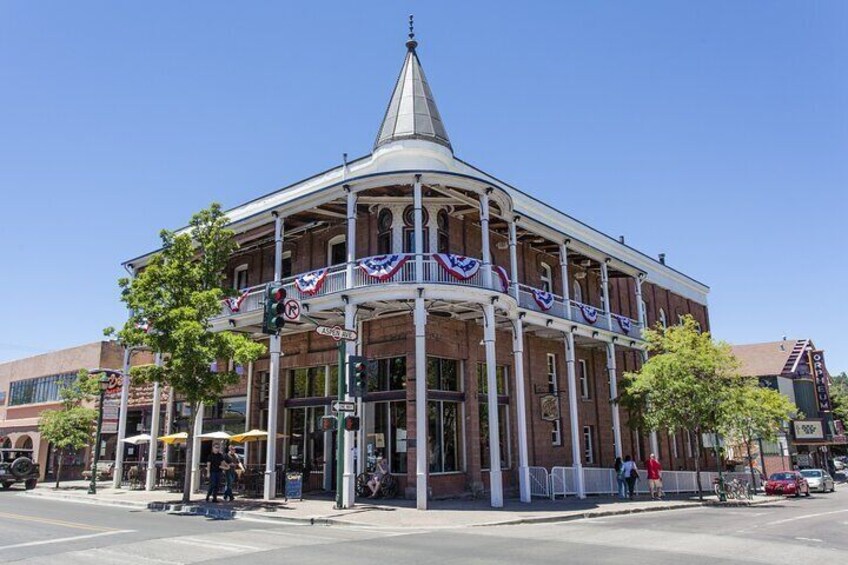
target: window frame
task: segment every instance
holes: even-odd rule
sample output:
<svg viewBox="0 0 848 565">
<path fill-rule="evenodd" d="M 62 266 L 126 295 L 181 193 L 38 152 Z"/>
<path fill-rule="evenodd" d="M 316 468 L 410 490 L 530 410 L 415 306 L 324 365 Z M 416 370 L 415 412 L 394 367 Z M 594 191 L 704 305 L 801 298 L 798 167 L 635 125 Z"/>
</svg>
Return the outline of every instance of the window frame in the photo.
<svg viewBox="0 0 848 565">
<path fill-rule="evenodd" d="M 347 238 L 346 234 L 339 234 L 334 236 L 327 241 L 327 267 L 331 267 L 339 265 L 343 265 L 347 263 Z M 344 260 L 338 263 L 333 263 L 333 248 L 340 244 L 344 244 L 345 248 L 345 256 Z"/>
<path fill-rule="evenodd" d="M 587 401 L 592 399 L 591 391 L 589 383 L 588 369 L 588 365 L 585 359 L 577 359 L 577 365 L 579 369 L 579 375 L 578 380 L 581 400 Z"/>
<path fill-rule="evenodd" d="M 249 263 L 244 263 L 237 266 L 233 269 L 232 288 L 237 291 L 242 291 L 250 287 L 249 282 Z M 239 276 L 243 274 L 244 276 L 244 284 L 239 286 Z"/>
<path fill-rule="evenodd" d="M 540 272 L 541 290 L 548 292 L 553 294 L 553 271 L 551 267 L 547 262 L 541 261 L 540 264 Z"/>
<path fill-rule="evenodd" d="M 584 463 L 590 465 L 595 464 L 594 433 L 594 426 L 590 425 L 584 425 L 582 428 L 582 442 Z"/>
</svg>

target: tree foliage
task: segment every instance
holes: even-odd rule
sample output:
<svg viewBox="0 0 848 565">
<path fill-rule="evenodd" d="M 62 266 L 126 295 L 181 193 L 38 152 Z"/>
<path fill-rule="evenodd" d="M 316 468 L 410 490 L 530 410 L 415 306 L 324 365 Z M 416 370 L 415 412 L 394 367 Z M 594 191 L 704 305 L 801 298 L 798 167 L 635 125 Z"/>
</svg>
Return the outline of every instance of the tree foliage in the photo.
<svg viewBox="0 0 848 565">
<path fill-rule="evenodd" d="M 841 420 L 844 424 L 848 425 L 848 373 L 843 371 L 839 374 L 831 377 L 831 385 L 830 389 L 833 417 L 837 420 Z"/>
<path fill-rule="evenodd" d="M 257 359 L 264 353 L 265 347 L 244 334 L 230 331 L 210 331 L 210 319 L 220 313 L 222 299 L 233 292 L 225 286 L 224 273 L 228 259 L 238 247 L 231 231 L 226 228 L 228 221 L 218 204 L 213 204 L 192 217 L 188 228 L 179 232 L 164 230 L 160 233 L 162 248 L 134 278 L 121 279 L 122 298 L 132 313 L 118 335 L 127 346 L 144 346 L 162 354 L 163 364 L 132 368 L 133 380 L 147 382 L 158 381 L 169 386 L 191 406 L 191 414 L 187 455 L 190 462 L 195 416 L 201 404 L 217 401 L 226 388 L 238 382 L 239 376 L 222 364 L 212 367 L 217 360 L 232 360 L 239 366 Z M 188 502 L 190 494 L 190 473 L 186 473 L 183 499 Z"/>
<path fill-rule="evenodd" d="M 42 438 L 51 444 L 57 455 L 54 459 L 58 464 L 55 470 L 56 482 L 56 488 L 60 485 L 62 461 L 66 453 L 76 451 L 90 444 L 97 416 L 97 411 L 82 405 L 86 402 L 92 400 L 99 390 L 98 381 L 83 370 L 76 377 L 73 381 L 59 390 L 63 409 L 43 411 L 39 421 L 39 430 Z"/>
</svg>

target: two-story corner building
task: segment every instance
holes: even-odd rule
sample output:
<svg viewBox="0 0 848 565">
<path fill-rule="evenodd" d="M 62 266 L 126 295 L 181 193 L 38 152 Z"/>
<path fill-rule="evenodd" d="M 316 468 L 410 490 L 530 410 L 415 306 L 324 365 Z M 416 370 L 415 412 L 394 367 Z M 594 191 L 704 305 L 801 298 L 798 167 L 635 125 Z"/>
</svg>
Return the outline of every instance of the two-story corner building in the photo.
<svg viewBox="0 0 848 565">
<path fill-rule="evenodd" d="M 311 487 L 333 489 L 335 432 L 322 432 L 320 422 L 336 395 L 337 353 L 334 340 L 317 335 L 307 319 L 286 325 L 279 342 L 260 333 L 264 284 L 283 280 L 289 296 L 302 300 L 303 311 L 319 323 L 357 329 L 359 339 L 347 349 L 378 360 L 378 374 L 361 403 L 362 429 L 346 445 L 355 445 L 346 476 L 369 467 L 377 455 L 385 456 L 407 495 L 426 508 L 428 497 L 489 490 L 493 506 L 501 506 L 504 489 L 519 490 L 522 500 L 529 500 L 537 466 L 610 467 L 618 454 L 645 460 L 651 450 L 659 453 L 668 469 L 694 468 L 693 441 L 682 434 L 651 436 L 629 428 L 626 413 L 614 402 L 621 373 L 639 367 L 643 357 L 642 329 L 649 324 L 674 322 L 689 313 L 708 329 L 707 286 L 592 228 L 456 156 L 410 35 L 404 60 L 372 152 L 227 211 L 241 248 L 231 261 L 227 277 L 242 296 L 225 304 L 213 327 L 252 333 L 257 340 L 268 340 L 271 355 L 247 368 L 242 390 L 249 400 L 246 426 L 276 430 L 282 437 L 268 450 L 251 449 L 250 462 L 259 463 L 269 455 L 281 466 L 306 470 Z M 128 269 L 142 269 L 152 253 L 125 262 Z M 583 473 L 574 473 L 575 490 L 582 493 Z"/>
<path fill-rule="evenodd" d="M 777 390 L 797 406 L 800 416 L 788 423 L 775 442 L 761 442 L 757 447 L 759 462 L 766 474 L 793 468 L 831 468 L 832 454 L 829 450 L 834 446 L 843 446 L 848 443 L 843 424 L 840 420 L 835 420 L 831 409 L 829 389 L 830 377 L 825 364 L 824 351 L 817 349 L 811 339 L 785 339 L 781 341 L 738 345 L 733 346 L 733 353 L 739 361 L 742 374 L 758 378 L 761 385 Z"/>
<path fill-rule="evenodd" d="M 61 409 L 60 389 L 75 379 L 81 369 L 103 368 L 121 369 L 124 357 L 124 348 L 114 341 L 100 341 L 7 362 L 0 364 L 0 447 L 9 448 L 32 449 L 34 461 L 40 464 L 41 480 L 53 478 L 55 453 L 48 442 L 40 437 L 39 422 L 43 411 Z M 140 426 L 146 414 L 150 412 L 151 399 L 149 387 L 134 387 L 130 395 L 127 427 L 135 430 Z M 65 479 L 80 478 L 82 472 L 88 465 L 90 454 L 87 448 L 65 455 L 62 474 Z M 108 428 L 104 427 L 102 454 L 104 459 L 114 459 L 117 442 L 116 430 Z M 150 363 L 152 358 L 149 353 L 139 352 L 132 358 L 133 364 Z"/>
</svg>

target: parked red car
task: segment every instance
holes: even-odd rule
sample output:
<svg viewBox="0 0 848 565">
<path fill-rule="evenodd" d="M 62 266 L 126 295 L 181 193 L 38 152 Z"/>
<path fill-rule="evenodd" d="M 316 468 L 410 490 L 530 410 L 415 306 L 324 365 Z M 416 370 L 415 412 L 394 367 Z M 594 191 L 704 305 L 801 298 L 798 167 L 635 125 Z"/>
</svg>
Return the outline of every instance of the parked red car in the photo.
<svg viewBox="0 0 848 565">
<path fill-rule="evenodd" d="M 810 496 L 810 488 L 806 479 L 798 471 L 785 471 L 772 474 L 766 483 L 765 488 L 766 495 L 792 495 L 799 498 L 802 493 L 806 496 Z"/>
</svg>

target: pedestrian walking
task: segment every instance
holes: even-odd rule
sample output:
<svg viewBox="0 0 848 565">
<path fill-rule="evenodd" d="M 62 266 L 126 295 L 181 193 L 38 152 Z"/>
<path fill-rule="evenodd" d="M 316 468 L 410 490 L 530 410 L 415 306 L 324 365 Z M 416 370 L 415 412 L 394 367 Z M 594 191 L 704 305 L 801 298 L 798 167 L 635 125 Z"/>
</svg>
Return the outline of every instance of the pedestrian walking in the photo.
<svg viewBox="0 0 848 565">
<path fill-rule="evenodd" d="M 624 474 L 623 467 L 623 461 L 621 457 L 616 457 L 614 465 L 614 471 L 615 471 L 618 489 L 618 494 L 619 498 L 623 499 L 627 498 L 627 487 L 626 478 Z"/>
<path fill-rule="evenodd" d="M 241 460 L 233 445 L 229 445 L 225 459 L 225 463 L 222 464 L 222 468 L 226 468 L 225 472 L 225 483 L 224 500 L 234 501 L 233 490 L 233 486 L 237 479 L 237 472 L 243 468 Z"/>
<path fill-rule="evenodd" d="M 626 455 L 624 459 L 622 470 L 627 486 L 628 495 L 631 500 L 635 497 L 635 491 L 636 483 L 639 477 L 639 475 L 636 463 L 632 459 L 630 455 Z"/>
<path fill-rule="evenodd" d="M 217 503 L 217 498 L 223 471 L 222 466 L 226 463 L 226 459 L 225 455 L 221 453 L 220 444 L 213 444 L 211 453 L 207 459 L 207 473 L 209 477 L 209 485 L 206 497 L 206 502 L 210 502 L 210 497 L 212 497 L 212 502 Z"/>
<path fill-rule="evenodd" d="M 661 500 L 663 496 L 662 485 L 662 467 L 655 454 L 651 453 L 646 466 L 648 484 L 651 497 L 654 500 Z"/>
</svg>

